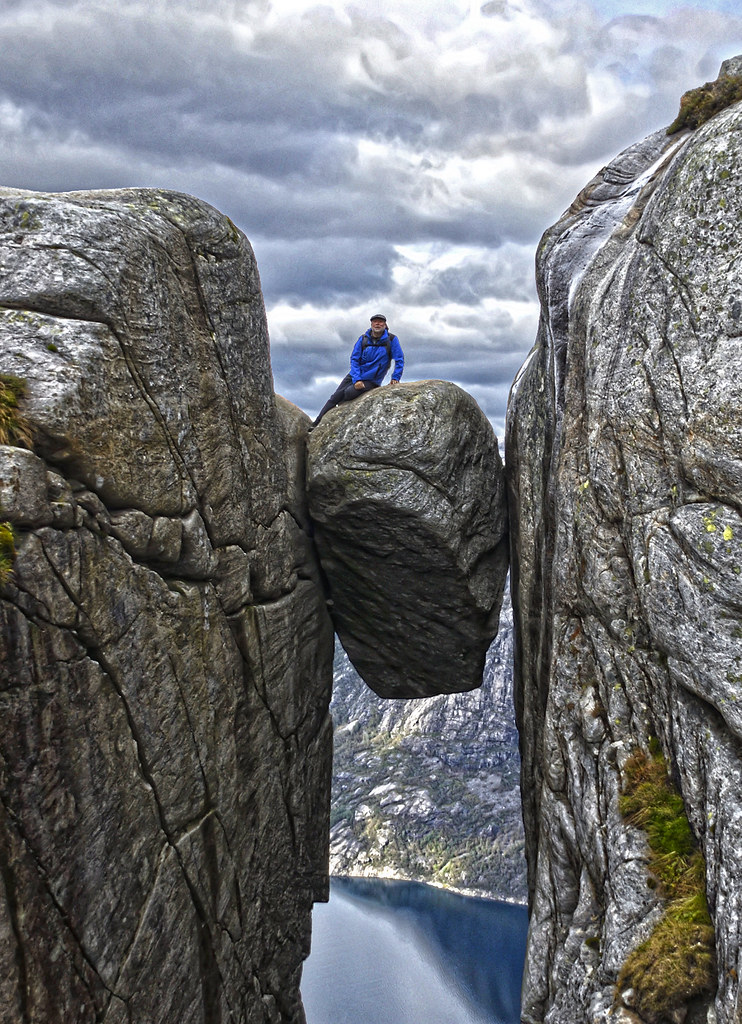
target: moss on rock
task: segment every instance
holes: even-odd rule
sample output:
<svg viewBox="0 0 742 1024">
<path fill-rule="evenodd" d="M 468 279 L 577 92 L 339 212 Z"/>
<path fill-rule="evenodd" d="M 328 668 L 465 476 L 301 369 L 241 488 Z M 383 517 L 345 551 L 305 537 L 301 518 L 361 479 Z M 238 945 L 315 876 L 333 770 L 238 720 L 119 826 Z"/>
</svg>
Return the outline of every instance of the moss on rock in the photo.
<svg viewBox="0 0 742 1024">
<path fill-rule="evenodd" d="M 19 447 L 31 448 L 31 432 L 28 424 L 19 410 L 19 403 L 26 393 L 26 382 L 19 378 L 8 374 L 0 374 L 0 444 L 12 445 Z"/>
<path fill-rule="evenodd" d="M 679 112 L 676 118 L 667 129 L 667 134 L 671 135 L 685 129 L 694 129 L 705 123 L 722 110 L 735 103 L 742 100 L 742 76 L 720 75 L 717 79 L 685 93 L 681 99 Z"/>
<path fill-rule="evenodd" d="M 633 989 L 632 1005 L 649 1024 L 661 1024 L 694 999 L 714 994 L 716 983 L 714 931 L 708 910 L 705 891 L 705 862 L 691 829 L 681 796 L 669 777 L 665 760 L 655 744 L 650 755 L 640 750 L 625 765 L 626 782 L 619 806 L 626 823 L 645 830 L 649 845 L 649 884 L 656 887 L 665 900 L 664 912 L 650 936 L 625 961 L 617 982 L 617 993 Z"/>
<path fill-rule="evenodd" d="M 9 522 L 0 522 L 0 586 L 4 585 L 8 580 L 12 570 L 13 563 L 15 558 L 15 540 L 12 528 Z"/>
</svg>

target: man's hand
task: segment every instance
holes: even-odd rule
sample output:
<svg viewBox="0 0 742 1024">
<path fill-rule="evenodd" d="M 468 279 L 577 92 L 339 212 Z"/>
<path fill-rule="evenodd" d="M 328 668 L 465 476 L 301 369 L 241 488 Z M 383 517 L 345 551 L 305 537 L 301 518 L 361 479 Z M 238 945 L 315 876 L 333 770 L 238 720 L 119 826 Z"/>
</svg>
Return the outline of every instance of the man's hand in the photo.
<svg viewBox="0 0 742 1024">
<path fill-rule="evenodd" d="M 363 381 L 360 380 L 355 382 L 354 387 L 357 390 L 365 390 L 365 385 Z"/>
<path fill-rule="evenodd" d="M 397 379 L 392 378 L 391 380 L 390 378 L 389 384 L 394 385 L 398 384 L 401 382 Z"/>
</svg>

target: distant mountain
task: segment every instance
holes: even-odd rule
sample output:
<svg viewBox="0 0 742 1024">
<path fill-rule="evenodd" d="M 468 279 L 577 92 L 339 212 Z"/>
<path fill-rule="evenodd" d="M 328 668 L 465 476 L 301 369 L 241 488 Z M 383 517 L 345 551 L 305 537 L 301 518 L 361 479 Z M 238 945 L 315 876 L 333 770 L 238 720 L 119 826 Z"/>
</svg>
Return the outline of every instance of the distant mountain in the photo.
<svg viewBox="0 0 742 1024">
<path fill-rule="evenodd" d="M 335 731 L 330 857 L 332 874 L 401 877 L 441 884 L 478 895 L 525 902 L 526 872 L 519 786 L 520 765 L 513 707 L 513 632 L 511 603 L 507 592 L 498 634 L 487 655 L 483 686 L 477 691 L 418 700 L 386 700 L 376 697 L 361 680 L 337 642 L 334 666 L 334 694 L 331 706 Z"/>
</svg>

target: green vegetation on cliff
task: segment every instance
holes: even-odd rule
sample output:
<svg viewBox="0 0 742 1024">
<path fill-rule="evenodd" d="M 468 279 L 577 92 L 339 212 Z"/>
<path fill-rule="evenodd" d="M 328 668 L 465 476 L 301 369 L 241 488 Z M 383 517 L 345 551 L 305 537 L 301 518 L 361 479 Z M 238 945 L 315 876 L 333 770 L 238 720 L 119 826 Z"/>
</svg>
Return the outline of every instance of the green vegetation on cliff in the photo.
<svg viewBox="0 0 742 1024">
<path fill-rule="evenodd" d="M 618 977 L 617 992 L 633 990 L 632 1005 L 644 1019 L 654 1024 L 674 1018 L 673 1014 L 698 997 L 711 996 L 716 986 L 714 935 L 706 901 L 704 858 L 695 841 L 680 794 L 669 777 L 665 760 L 655 741 L 650 756 L 639 750 L 625 765 L 626 782 L 620 801 L 620 810 L 627 824 L 640 828 L 646 833 L 649 845 L 649 884 L 658 888 L 665 901 L 664 912 L 648 939 L 629 955 Z"/>
<path fill-rule="evenodd" d="M 31 448 L 31 430 L 19 409 L 19 401 L 26 393 L 26 381 L 12 375 L 0 373 L 0 444 Z M 15 538 L 10 522 L 0 520 L 0 587 L 8 581 L 15 557 Z"/>
<path fill-rule="evenodd" d="M 21 378 L 6 374 L 0 374 L 0 444 L 31 448 L 31 434 L 30 429 L 19 409 L 19 402 L 26 392 L 26 383 Z"/>
<path fill-rule="evenodd" d="M 6 522 L 0 522 L 0 586 L 6 583 L 10 575 L 15 555 L 15 544 L 14 535 L 10 523 Z"/>
<path fill-rule="evenodd" d="M 742 100 L 742 76 L 721 75 L 718 79 L 686 92 L 681 99 L 679 113 L 667 130 L 668 136 L 684 129 L 694 129 L 705 123 L 722 110 Z"/>
</svg>

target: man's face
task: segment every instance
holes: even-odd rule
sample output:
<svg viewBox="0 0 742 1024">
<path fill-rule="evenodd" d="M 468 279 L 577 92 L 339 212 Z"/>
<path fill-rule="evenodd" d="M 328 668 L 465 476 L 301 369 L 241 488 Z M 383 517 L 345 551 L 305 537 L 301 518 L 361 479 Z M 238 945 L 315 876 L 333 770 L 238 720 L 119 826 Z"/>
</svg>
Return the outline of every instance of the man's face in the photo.
<svg viewBox="0 0 742 1024">
<path fill-rule="evenodd" d="M 386 325 L 384 320 L 377 319 L 373 319 L 371 322 L 371 329 L 374 336 L 379 336 L 383 331 Z"/>
</svg>

